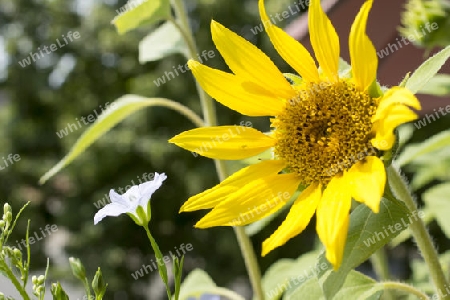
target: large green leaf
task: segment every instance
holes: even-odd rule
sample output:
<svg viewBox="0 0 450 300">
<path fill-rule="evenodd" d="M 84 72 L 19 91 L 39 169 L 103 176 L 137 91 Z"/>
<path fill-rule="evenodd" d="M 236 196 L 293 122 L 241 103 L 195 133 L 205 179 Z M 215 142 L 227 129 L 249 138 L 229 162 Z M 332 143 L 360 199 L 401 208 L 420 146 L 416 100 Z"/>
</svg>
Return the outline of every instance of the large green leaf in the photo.
<svg viewBox="0 0 450 300">
<path fill-rule="evenodd" d="M 450 56 L 450 46 L 447 47 L 428 59 L 417 68 L 407 81 L 405 87 L 411 91 L 411 92 L 416 93 L 424 87 L 428 83 L 430 79 L 434 77 L 444 64 Z"/>
<path fill-rule="evenodd" d="M 414 165 L 410 168 L 415 171 L 415 174 L 413 180 L 411 183 L 411 187 L 413 190 L 417 190 L 425 185 L 429 183 L 433 180 L 437 180 L 444 181 L 450 180 L 450 152 L 446 149 L 442 149 L 448 152 L 447 155 L 449 157 L 441 158 L 435 152 L 431 153 L 434 155 L 425 155 L 430 157 L 429 161 L 418 164 L 417 161 L 414 161 Z"/>
<path fill-rule="evenodd" d="M 435 215 L 436 219 L 444 233 L 446 234 L 447 238 L 450 238 L 450 218 L 448 217 L 448 213 L 450 210 L 450 183 L 445 183 L 433 187 L 428 190 L 424 193 L 423 198 L 429 210 Z"/>
<path fill-rule="evenodd" d="M 417 92 L 420 94 L 428 94 L 438 96 L 446 96 L 450 95 L 450 75 L 448 74 L 437 74 L 428 82 L 429 83 Z"/>
<path fill-rule="evenodd" d="M 402 153 L 398 157 L 396 160 L 399 165 L 402 166 L 409 163 L 423 155 L 425 155 L 437 150 L 445 148 L 450 146 L 450 129 L 439 133 L 421 143 L 417 145 L 413 145 L 406 147 Z"/>
<path fill-rule="evenodd" d="M 278 300 L 286 290 L 302 283 L 315 275 L 316 270 L 321 268 L 321 266 L 314 265 L 320 252 L 318 251 L 314 251 L 301 256 L 297 259 L 282 259 L 271 265 L 262 278 L 262 284 L 266 299 L 267 300 Z M 326 264 L 322 266 L 326 268 Z"/>
<path fill-rule="evenodd" d="M 151 25 L 159 21 L 168 19 L 171 15 L 171 6 L 169 0 L 129 0 L 125 5 L 119 8 L 120 14 L 114 18 L 112 22 L 115 26 L 119 34 L 123 34 L 144 24 Z"/>
<path fill-rule="evenodd" d="M 352 270 L 348 275 L 341 289 L 337 292 L 333 298 L 335 300 L 361 299 L 368 300 L 379 300 L 383 292 L 383 286 L 372 279 L 356 271 Z M 323 294 L 318 279 L 315 277 L 309 279 L 303 284 L 289 291 L 283 298 L 283 300 L 319 300 L 326 299 Z"/>
<path fill-rule="evenodd" d="M 179 300 L 196 299 L 201 299 L 202 295 L 220 295 L 225 296 L 229 299 L 236 300 L 243 300 L 245 299 L 234 292 L 224 288 L 218 287 L 206 272 L 200 269 L 195 269 L 187 276 L 181 286 L 179 297 Z"/>
<path fill-rule="evenodd" d="M 139 44 L 139 61 L 142 63 L 150 61 L 156 61 L 166 56 L 177 53 L 181 53 L 187 56 L 188 54 L 187 47 L 179 31 L 172 22 L 168 21 L 152 32 L 143 39 Z"/>
<path fill-rule="evenodd" d="M 349 230 L 342 263 L 338 270 L 334 271 L 331 265 L 327 260 L 324 252 L 319 258 L 319 265 L 323 262 L 327 263 L 329 267 L 324 270 L 321 269 L 318 275 L 319 281 L 326 299 L 331 299 L 342 287 L 349 272 L 366 260 L 377 250 L 383 246 L 405 229 L 410 222 L 407 215 L 407 210 L 402 202 L 388 200 L 383 198 L 380 204 L 380 209 L 379 213 L 375 214 L 365 205 L 359 205 L 351 214 Z"/>
<path fill-rule="evenodd" d="M 150 98 L 134 95 L 124 95 L 111 104 L 85 132 L 80 137 L 66 156 L 40 178 L 41 185 L 70 163 L 83 152 L 88 147 L 94 142 L 118 123 L 136 111 L 142 108 L 152 106 L 167 106 L 167 104 L 170 100 L 162 98 Z"/>
</svg>

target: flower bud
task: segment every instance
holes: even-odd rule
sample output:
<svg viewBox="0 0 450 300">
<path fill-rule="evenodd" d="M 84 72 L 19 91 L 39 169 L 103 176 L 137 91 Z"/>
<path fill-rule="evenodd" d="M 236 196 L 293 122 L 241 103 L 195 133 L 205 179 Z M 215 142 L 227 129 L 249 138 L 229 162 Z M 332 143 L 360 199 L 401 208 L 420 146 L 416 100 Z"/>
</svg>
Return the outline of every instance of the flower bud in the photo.
<svg viewBox="0 0 450 300">
<path fill-rule="evenodd" d="M 69 262 L 74 276 L 78 279 L 84 281 L 85 281 L 86 275 L 85 269 L 83 265 L 80 260 L 81 259 L 71 257 L 70 259 L 69 257 Z"/>
<path fill-rule="evenodd" d="M 39 285 L 40 283 L 40 285 L 44 283 L 45 279 L 45 276 L 43 275 L 40 275 L 37 279 Z"/>
<path fill-rule="evenodd" d="M 5 216 L 8 212 L 12 212 L 11 206 L 7 203 L 5 203 L 4 206 L 3 211 L 4 209 L 4 214 Z"/>
<path fill-rule="evenodd" d="M 104 281 L 100 268 L 99 267 L 96 273 L 92 282 L 92 287 L 97 297 L 98 296 L 103 297 L 106 291 L 107 285 Z"/>
<path fill-rule="evenodd" d="M 6 223 L 11 223 L 12 219 L 12 214 L 11 212 L 7 212 L 5 215 L 4 221 L 5 219 Z"/>
<path fill-rule="evenodd" d="M 22 258 L 22 253 L 19 249 L 15 248 L 14 247 L 13 253 L 14 257 L 18 260 L 20 261 Z"/>
<path fill-rule="evenodd" d="M 51 287 L 51 294 L 53 295 L 53 299 L 58 300 L 69 300 L 69 298 L 68 296 L 61 286 L 59 282 L 57 283 L 53 283 Z"/>
</svg>

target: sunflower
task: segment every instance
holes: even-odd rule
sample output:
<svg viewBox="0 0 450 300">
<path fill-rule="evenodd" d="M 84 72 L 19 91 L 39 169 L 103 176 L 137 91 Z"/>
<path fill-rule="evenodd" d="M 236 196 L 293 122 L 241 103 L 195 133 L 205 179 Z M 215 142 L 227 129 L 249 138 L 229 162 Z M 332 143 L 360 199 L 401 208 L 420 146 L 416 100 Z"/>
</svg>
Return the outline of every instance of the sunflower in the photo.
<svg viewBox="0 0 450 300">
<path fill-rule="evenodd" d="M 393 147 L 395 140 L 394 129 L 400 124 L 414 120 L 418 116 L 409 108 L 420 109 L 420 103 L 410 91 L 398 86 L 382 91 L 376 80 L 377 60 L 376 50 L 365 32 L 368 15 L 373 1 L 365 1 L 352 25 L 349 40 L 351 64 L 351 76 L 339 75 L 340 51 L 339 38 L 333 26 L 321 7 L 320 0 L 311 0 L 309 11 L 310 40 L 320 69 L 308 51 L 298 42 L 271 22 L 265 10 L 264 1 L 259 0 L 259 10 L 265 30 L 278 53 L 300 76 L 284 75 L 265 54 L 252 44 L 215 21 L 211 23 L 212 39 L 233 74 L 213 69 L 191 59 L 188 64 L 198 82 L 207 93 L 224 105 L 246 116 L 271 116 L 272 133 L 265 134 L 251 127 L 239 126 L 220 126 L 199 128 L 184 132 L 172 138 L 169 142 L 206 157 L 224 160 L 238 160 L 257 155 L 269 149 L 273 151 L 272 158 L 241 169 L 216 186 L 188 199 L 181 208 L 182 212 L 209 209 L 213 209 L 195 225 L 199 228 L 218 226 L 240 226 L 249 224 L 276 212 L 284 206 L 300 186 L 306 187 L 295 200 L 283 223 L 262 245 L 263 256 L 303 231 L 315 213 L 317 233 L 326 250 L 326 257 L 336 270 L 341 264 L 349 223 L 349 216 L 352 198 L 368 206 L 374 213 L 378 212 L 386 181 L 386 174 L 382 154 Z"/>
</svg>

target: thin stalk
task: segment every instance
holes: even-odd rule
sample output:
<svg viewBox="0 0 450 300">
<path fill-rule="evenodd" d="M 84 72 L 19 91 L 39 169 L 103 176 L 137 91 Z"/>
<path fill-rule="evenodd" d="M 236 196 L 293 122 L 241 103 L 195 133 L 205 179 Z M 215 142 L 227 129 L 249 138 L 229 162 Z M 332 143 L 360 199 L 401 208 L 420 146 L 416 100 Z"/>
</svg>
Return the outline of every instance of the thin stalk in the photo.
<svg viewBox="0 0 450 300">
<path fill-rule="evenodd" d="M 438 254 L 434 246 L 428 231 L 422 219 L 418 218 L 416 221 L 411 223 L 410 227 L 412 234 L 416 241 L 419 249 L 421 252 L 425 262 L 429 268 L 430 274 L 436 290 L 439 296 L 445 290 L 447 283 L 441 264 L 440 265 Z M 391 165 L 387 170 L 388 177 L 390 185 L 397 197 L 405 203 L 410 212 L 416 214 L 418 209 L 416 203 L 410 193 L 407 184 L 400 174 L 398 170 Z M 450 295 L 443 295 L 442 299 L 446 300 L 450 299 Z"/>
<path fill-rule="evenodd" d="M 419 299 L 424 300 L 428 300 L 429 298 L 427 295 L 413 287 L 407 284 L 406 284 L 399 282 L 381 282 L 382 285 L 385 290 L 396 290 L 401 291 L 417 296 Z"/>
<path fill-rule="evenodd" d="M 158 103 L 154 105 L 156 105 L 172 109 L 177 112 L 184 116 L 197 126 L 199 127 L 203 127 L 204 125 L 204 121 L 193 111 L 189 108 L 179 103 L 169 99 L 163 98 L 157 98 L 159 99 L 155 99 L 155 103 Z"/>
<path fill-rule="evenodd" d="M 260 300 L 264 300 L 264 295 L 261 283 L 261 276 L 260 271 L 254 250 L 250 239 L 246 233 L 243 227 L 234 227 L 235 232 L 244 260 L 255 297 Z M 172 19 L 170 20 L 180 31 L 188 47 L 189 55 L 191 58 L 195 58 L 198 51 L 196 45 L 190 26 L 183 0 L 173 0 L 172 2 L 175 13 L 179 21 Z M 217 125 L 216 113 L 214 103 L 210 97 L 204 91 L 196 80 L 196 87 L 200 100 L 205 122 L 205 126 L 213 126 Z M 227 176 L 227 171 L 224 162 L 220 160 L 214 160 L 217 173 L 220 181 L 223 181 Z"/>
<path fill-rule="evenodd" d="M 24 300 L 30 300 L 30 298 L 27 293 L 24 287 L 22 287 L 22 286 L 13 273 L 9 267 L 6 263 L 7 262 L 2 262 L 3 266 L 2 270 L 6 273 L 7 276 L 11 281 Z"/>
<path fill-rule="evenodd" d="M 168 294 L 168 299 L 172 299 L 172 297 L 170 287 L 168 280 L 167 270 L 164 261 L 163 264 L 164 265 L 160 265 L 159 261 L 163 261 L 163 257 L 158 245 L 151 234 L 147 223 L 146 225 L 142 225 L 146 232 L 152 247 L 155 253 L 155 257 L 157 258 L 157 265 L 160 276 L 164 283 L 166 288 L 167 296 Z"/>
<path fill-rule="evenodd" d="M 179 29 L 184 39 L 187 44 L 190 58 L 195 58 L 198 52 L 197 48 L 190 26 L 188 18 L 183 1 L 184 0 L 173 0 L 172 2 L 175 13 L 180 23 L 174 20 L 174 25 Z M 216 115 L 215 108 L 214 104 L 212 100 L 203 90 L 196 80 L 196 87 L 200 100 L 201 105 L 205 120 L 206 126 L 212 126 L 216 125 Z"/>
<path fill-rule="evenodd" d="M 379 249 L 371 256 L 371 258 L 370 259 L 374 270 L 380 281 L 386 281 L 390 280 L 390 276 L 387 257 L 386 255 L 385 248 L 383 247 Z M 393 295 L 388 291 L 386 291 L 384 297 L 385 295 L 386 300 L 394 300 Z"/>
<path fill-rule="evenodd" d="M 390 278 L 389 270 L 388 265 L 386 254 L 384 248 L 379 248 L 371 257 L 371 262 L 375 272 L 380 280 L 385 281 L 389 280 Z"/>
</svg>

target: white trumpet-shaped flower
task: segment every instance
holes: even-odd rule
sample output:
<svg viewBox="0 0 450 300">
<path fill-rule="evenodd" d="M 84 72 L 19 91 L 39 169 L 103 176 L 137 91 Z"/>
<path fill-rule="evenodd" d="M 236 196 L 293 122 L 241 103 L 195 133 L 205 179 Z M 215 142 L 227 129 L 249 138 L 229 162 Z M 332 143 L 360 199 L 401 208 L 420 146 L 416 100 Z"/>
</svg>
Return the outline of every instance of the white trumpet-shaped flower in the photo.
<svg viewBox="0 0 450 300">
<path fill-rule="evenodd" d="M 137 185 L 133 186 L 123 194 L 121 196 L 112 189 L 110 191 L 110 197 L 111 203 L 106 205 L 95 214 L 94 219 L 94 224 L 96 224 L 107 216 L 111 216 L 115 217 L 125 213 L 127 214 L 139 225 L 147 224 L 150 220 L 151 216 L 150 205 L 150 200 L 152 195 L 162 184 L 162 183 L 167 177 L 164 173 L 160 174 L 156 173 L 153 180 Z"/>
</svg>

